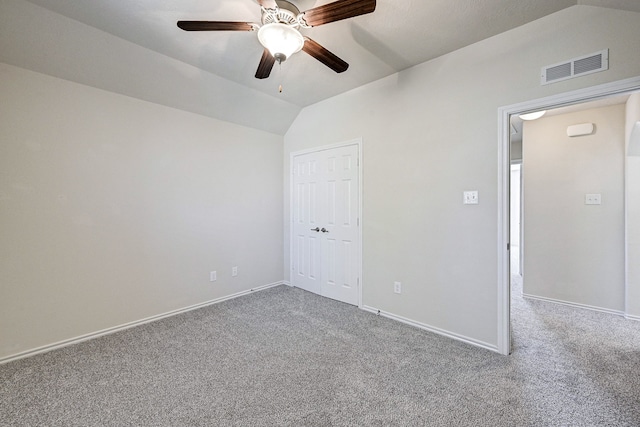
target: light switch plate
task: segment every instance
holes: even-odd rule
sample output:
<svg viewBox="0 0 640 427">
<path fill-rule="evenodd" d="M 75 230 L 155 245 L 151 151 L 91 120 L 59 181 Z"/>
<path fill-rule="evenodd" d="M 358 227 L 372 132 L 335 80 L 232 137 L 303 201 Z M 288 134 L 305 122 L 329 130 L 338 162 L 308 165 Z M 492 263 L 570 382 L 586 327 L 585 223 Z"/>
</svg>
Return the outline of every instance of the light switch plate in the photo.
<svg viewBox="0 0 640 427">
<path fill-rule="evenodd" d="M 463 203 L 466 204 L 477 204 L 479 203 L 478 196 L 478 191 L 464 191 L 463 194 Z"/>
<path fill-rule="evenodd" d="M 394 282 L 394 293 L 399 294 L 401 294 L 401 282 L 396 282 L 398 281 Z"/>
<path fill-rule="evenodd" d="M 601 205 L 601 194 L 586 194 L 585 197 L 585 205 Z"/>
</svg>

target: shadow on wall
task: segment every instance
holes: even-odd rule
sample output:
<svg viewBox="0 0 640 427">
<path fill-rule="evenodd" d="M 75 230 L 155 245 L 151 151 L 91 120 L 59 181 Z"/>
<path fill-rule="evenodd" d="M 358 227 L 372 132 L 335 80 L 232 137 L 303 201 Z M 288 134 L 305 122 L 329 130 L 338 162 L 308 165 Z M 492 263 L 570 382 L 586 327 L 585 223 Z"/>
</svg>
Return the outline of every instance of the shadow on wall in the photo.
<svg viewBox="0 0 640 427">
<path fill-rule="evenodd" d="M 636 122 L 632 129 L 630 137 L 629 142 L 627 153 L 628 156 L 640 156 L 640 121 L 636 121 Z"/>
</svg>

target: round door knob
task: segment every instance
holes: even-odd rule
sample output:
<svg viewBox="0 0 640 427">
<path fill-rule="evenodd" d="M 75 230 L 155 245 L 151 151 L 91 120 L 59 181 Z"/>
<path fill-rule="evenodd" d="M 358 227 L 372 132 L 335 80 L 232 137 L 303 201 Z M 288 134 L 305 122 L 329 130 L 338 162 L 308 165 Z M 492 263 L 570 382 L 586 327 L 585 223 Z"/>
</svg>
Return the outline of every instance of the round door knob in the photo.
<svg viewBox="0 0 640 427">
<path fill-rule="evenodd" d="M 324 233 L 328 233 L 330 231 L 328 230 L 323 227 L 320 231 Z"/>
</svg>

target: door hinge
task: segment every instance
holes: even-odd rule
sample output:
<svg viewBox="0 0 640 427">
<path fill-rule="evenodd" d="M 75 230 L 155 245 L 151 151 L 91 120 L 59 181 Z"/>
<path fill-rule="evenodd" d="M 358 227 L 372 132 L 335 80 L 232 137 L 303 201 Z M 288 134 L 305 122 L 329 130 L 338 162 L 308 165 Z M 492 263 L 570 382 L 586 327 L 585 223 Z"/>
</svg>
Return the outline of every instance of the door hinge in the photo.
<svg viewBox="0 0 640 427">
<path fill-rule="evenodd" d="M 359 228 L 359 218 L 357 218 L 357 225 Z"/>
<path fill-rule="evenodd" d="M 507 243 L 507 249 L 509 252 L 510 248 L 510 243 Z"/>
</svg>

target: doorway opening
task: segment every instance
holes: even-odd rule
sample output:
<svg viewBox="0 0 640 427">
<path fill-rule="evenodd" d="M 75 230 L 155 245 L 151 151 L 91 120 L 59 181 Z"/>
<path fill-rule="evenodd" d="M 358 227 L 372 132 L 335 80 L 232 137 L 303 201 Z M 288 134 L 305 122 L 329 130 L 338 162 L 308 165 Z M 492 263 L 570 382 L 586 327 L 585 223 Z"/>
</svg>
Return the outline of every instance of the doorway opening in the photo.
<svg viewBox="0 0 640 427">
<path fill-rule="evenodd" d="M 498 287 L 498 351 L 503 354 L 509 354 L 511 350 L 511 311 L 510 306 L 512 275 L 514 269 L 526 278 L 527 271 L 522 261 L 527 257 L 526 244 L 526 237 L 523 242 L 521 228 L 518 238 L 514 240 L 512 236 L 512 224 L 509 218 L 518 213 L 511 210 L 515 208 L 511 203 L 512 187 L 516 183 L 512 181 L 512 157 L 511 136 L 514 130 L 512 123 L 512 118 L 521 114 L 544 110 L 550 110 L 608 98 L 618 95 L 628 95 L 640 89 L 640 77 L 638 77 L 541 99 L 499 108 L 499 152 L 500 156 L 499 175 L 499 198 L 498 263 L 499 274 Z M 526 169 L 526 158 L 520 167 L 520 172 Z M 522 218 L 522 203 L 518 218 Z M 517 166 L 515 171 L 517 181 Z M 523 199 L 527 197 L 525 192 Z"/>
</svg>

